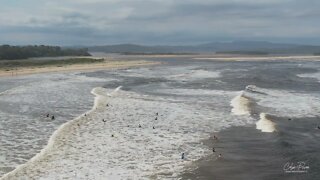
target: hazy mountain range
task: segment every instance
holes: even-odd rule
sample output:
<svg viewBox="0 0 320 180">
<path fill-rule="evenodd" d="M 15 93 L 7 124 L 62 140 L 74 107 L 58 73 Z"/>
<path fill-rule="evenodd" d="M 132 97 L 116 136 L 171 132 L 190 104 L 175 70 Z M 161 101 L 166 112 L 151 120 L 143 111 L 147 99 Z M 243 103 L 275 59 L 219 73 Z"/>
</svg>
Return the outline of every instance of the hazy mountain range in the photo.
<svg viewBox="0 0 320 180">
<path fill-rule="evenodd" d="M 126 53 L 130 54 L 141 53 L 145 54 L 164 53 L 228 53 L 259 54 L 316 54 L 320 53 L 320 46 L 306 45 L 288 44 L 278 43 L 274 43 L 263 41 L 235 41 L 231 42 L 217 42 L 197 45 L 177 46 L 167 46 L 163 45 L 155 46 L 151 46 L 132 44 L 125 44 L 111 45 L 97 46 L 87 47 L 90 52 L 120 53 Z"/>
</svg>

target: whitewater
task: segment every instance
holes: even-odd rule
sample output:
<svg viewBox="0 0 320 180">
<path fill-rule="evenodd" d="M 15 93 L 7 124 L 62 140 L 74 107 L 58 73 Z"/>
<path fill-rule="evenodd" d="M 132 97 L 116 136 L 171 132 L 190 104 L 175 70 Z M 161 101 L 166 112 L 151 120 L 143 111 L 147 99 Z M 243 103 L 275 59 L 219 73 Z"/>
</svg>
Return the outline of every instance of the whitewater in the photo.
<svg viewBox="0 0 320 180">
<path fill-rule="evenodd" d="M 220 129 L 230 126 L 226 123 L 216 121 L 211 117 L 218 116 L 204 108 L 197 112 L 193 112 L 194 107 L 188 104 L 178 103 L 171 99 L 158 98 L 121 91 L 118 87 L 115 91 L 101 88 L 95 88 L 92 92 L 96 97 L 94 106 L 92 110 L 69 122 L 63 125 L 52 135 L 47 146 L 38 154 L 27 163 L 18 167 L 13 171 L 7 174 L 2 178 L 3 180 L 15 178 L 57 179 L 86 179 L 89 177 L 92 179 L 128 179 L 176 177 L 182 170 L 191 166 L 191 162 L 199 159 L 210 153 L 210 149 L 202 144 L 199 140 L 207 138 L 213 129 Z M 186 153 L 186 159 L 182 160 L 181 155 L 182 152 Z M 245 122 L 236 122 L 240 124 Z M 102 122 L 103 118 L 106 122 Z"/>
</svg>

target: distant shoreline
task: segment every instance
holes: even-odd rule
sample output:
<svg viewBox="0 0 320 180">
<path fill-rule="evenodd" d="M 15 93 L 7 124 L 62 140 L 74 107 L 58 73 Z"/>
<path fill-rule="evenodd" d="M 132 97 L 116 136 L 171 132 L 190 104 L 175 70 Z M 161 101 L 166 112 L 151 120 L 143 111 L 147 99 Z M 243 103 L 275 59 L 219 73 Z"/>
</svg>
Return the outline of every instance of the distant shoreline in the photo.
<svg viewBox="0 0 320 180">
<path fill-rule="evenodd" d="M 44 60 L 40 60 L 34 61 L 36 60 L 29 61 L 30 65 L 27 60 L 16 61 L 14 62 L 23 63 L 16 66 L 9 66 L 1 65 L 2 62 L 0 60 L 0 77 L 14 77 L 18 76 L 34 74 L 43 73 L 66 72 L 83 71 L 91 71 L 108 69 L 115 68 L 126 68 L 130 67 L 143 66 L 161 64 L 158 62 L 153 62 L 142 60 L 107 60 L 103 58 L 83 58 L 84 62 L 81 62 L 81 58 L 77 59 L 53 60 L 47 60 L 43 63 Z M 35 62 L 40 63 L 37 65 Z"/>
<path fill-rule="evenodd" d="M 208 60 L 227 61 L 264 61 L 264 60 L 268 61 L 273 60 L 271 61 L 284 60 L 307 60 L 320 61 L 320 56 L 310 55 L 267 55 L 256 56 L 252 55 L 253 56 L 247 55 L 241 55 L 239 56 L 231 54 L 226 54 L 223 56 L 219 56 L 221 55 L 215 56 L 209 56 L 195 57 L 192 59 L 197 60 Z"/>
<path fill-rule="evenodd" d="M 147 58 L 167 58 L 182 57 L 189 58 L 193 60 L 231 61 L 271 61 L 290 60 L 294 61 L 297 60 L 301 60 L 320 61 L 320 56 L 312 55 L 246 55 L 224 54 L 156 54 L 124 55 L 119 54 L 119 57 L 107 59 L 108 54 L 104 57 L 80 57 L 67 59 L 63 59 L 57 60 L 58 59 L 48 60 L 49 59 L 41 60 L 36 59 L 26 60 L 20 60 L 0 61 L 0 77 L 6 77 L 17 76 L 41 73 L 84 71 L 91 71 L 108 69 L 113 68 L 125 68 L 139 66 L 156 65 L 162 63 L 143 60 L 140 59 Z M 22 63 L 16 66 L 8 66 L 2 65 L 7 62 L 13 63 L 17 62 Z M 41 65 L 33 65 L 27 64 L 31 62 L 33 63 L 36 62 Z M 134 60 L 126 60 L 126 58 L 133 58 L 139 58 Z M 85 62 L 81 62 L 82 58 Z M 71 62 L 67 61 L 71 60 Z"/>
<path fill-rule="evenodd" d="M 286 60 L 290 59 L 315 60 L 320 60 L 320 56 L 318 55 L 298 55 L 286 54 L 282 55 L 274 54 L 259 55 L 255 54 L 256 55 L 250 54 L 225 54 L 221 53 L 217 54 L 213 53 L 201 53 L 199 54 L 127 54 L 129 55 L 118 54 L 117 58 L 115 59 L 120 59 L 125 57 L 146 58 L 156 58 L 177 57 L 183 57 L 190 58 L 196 60 L 228 60 L 232 61 L 245 60 Z M 101 55 L 99 56 L 103 56 L 107 57 L 110 55 L 114 55 L 114 53 L 104 53 Z"/>
</svg>

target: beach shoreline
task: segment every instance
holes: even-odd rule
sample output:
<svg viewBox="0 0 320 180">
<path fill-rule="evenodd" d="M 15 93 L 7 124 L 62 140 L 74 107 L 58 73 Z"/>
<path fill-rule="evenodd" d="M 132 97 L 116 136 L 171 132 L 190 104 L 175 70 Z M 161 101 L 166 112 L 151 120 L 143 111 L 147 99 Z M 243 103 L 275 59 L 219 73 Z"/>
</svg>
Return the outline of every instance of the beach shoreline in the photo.
<svg viewBox="0 0 320 180">
<path fill-rule="evenodd" d="M 104 60 L 106 61 L 95 63 L 73 64 L 68 65 L 42 66 L 21 67 L 14 69 L 9 70 L 1 69 L 0 70 L 0 77 L 14 77 L 18 76 L 35 74 L 44 73 L 48 73 L 69 72 L 83 71 L 87 72 L 101 70 L 116 68 L 125 68 L 142 66 L 155 65 L 162 64 L 159 62 L 153 62 L 142 60 L 108 60 L 110 61 Z"/>
</svg>

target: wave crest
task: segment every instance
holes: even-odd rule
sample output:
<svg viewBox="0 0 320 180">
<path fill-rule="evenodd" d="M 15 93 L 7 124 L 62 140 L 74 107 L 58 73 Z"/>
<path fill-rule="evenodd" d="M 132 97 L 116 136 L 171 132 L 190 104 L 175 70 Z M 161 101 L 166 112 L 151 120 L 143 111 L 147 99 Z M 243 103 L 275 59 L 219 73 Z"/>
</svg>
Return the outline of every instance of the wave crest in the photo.
<svg viewBox="0 0 320 180">
<path fill-rule="evenodd" d="M 258 122 L 256 124 L 256 129 L 263 131 L 261 132 L 266 132 L 271 133 L 275 131 L 276 131 L 276 127 L 275 126 L 276 124 L 270 119 L 269 119 L 265 113 L 260 113 L 260 118 Z"/>
<path fill-rule="evenodd" d="M 230 103 L 230 105 L 234 108 L 232 108 L 231 112 L 236 115 L 250 115 L 251 113 L 250 104 L 250 100 L 246 97 L 244 95 L 242 90 L 241 94 L 240 94 L 232 99 Z"/>
</svg>

